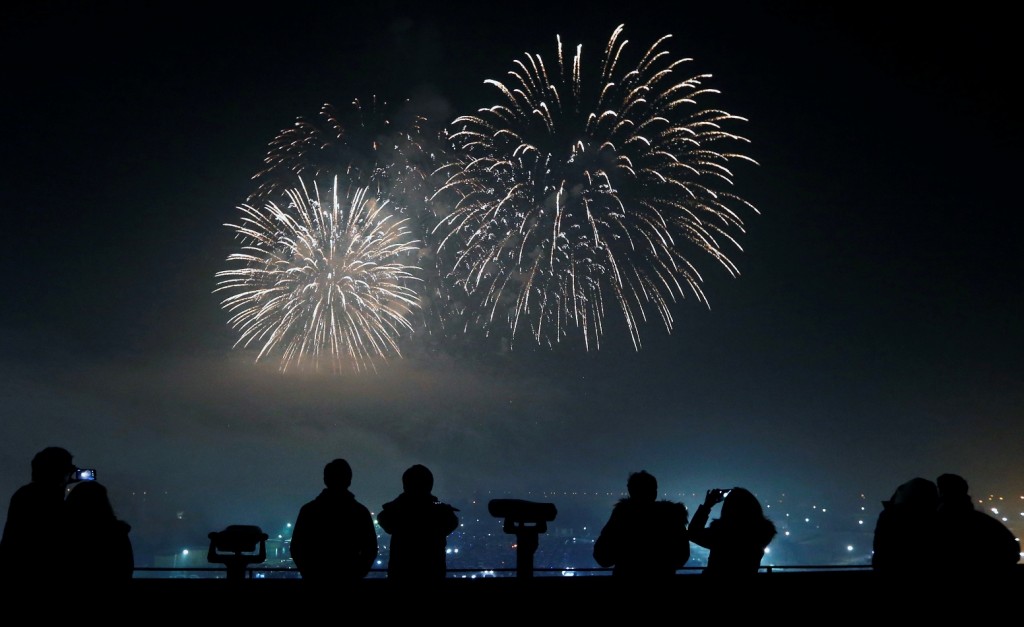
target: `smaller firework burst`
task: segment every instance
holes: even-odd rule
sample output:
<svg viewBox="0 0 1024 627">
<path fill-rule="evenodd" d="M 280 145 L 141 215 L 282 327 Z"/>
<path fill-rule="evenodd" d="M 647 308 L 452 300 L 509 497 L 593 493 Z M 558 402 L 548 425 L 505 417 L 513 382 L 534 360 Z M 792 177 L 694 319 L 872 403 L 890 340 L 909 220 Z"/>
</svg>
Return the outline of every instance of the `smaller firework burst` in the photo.
<svg viewBox="0 0 1024 627">
<path fill-rule="evenodd" d="M 216 291 L 232 292 L 221 303 L 232 314 L 228 324 L 240 333 L 235 347 L 259 346 L 257 361 L 279 354 L 281 371 L 304 365 L 318 370 L 329 364 L 333 371 L 376 369 L 376 361 L 400 355 L 398 339 L 413 329 L 408 319 L 419 306 L 416 267 L 404 262 L 415 259 L 420 247 L 403 220 L 390 213 L 388 203 L 369 194 L 365 186 L 339 198 L 338 177 L 324 199 L 316 185 L 311 195 L 300 178 L 300 187 L 287 190 L 285 207 L 269 201 L 260 208 L 246 204 L 240 206 L 241 220 L 233 227 L 242 244 L 240 252 L 229 255 L 226 261 L 240 266 L 218 272 Z"/>
</svg>

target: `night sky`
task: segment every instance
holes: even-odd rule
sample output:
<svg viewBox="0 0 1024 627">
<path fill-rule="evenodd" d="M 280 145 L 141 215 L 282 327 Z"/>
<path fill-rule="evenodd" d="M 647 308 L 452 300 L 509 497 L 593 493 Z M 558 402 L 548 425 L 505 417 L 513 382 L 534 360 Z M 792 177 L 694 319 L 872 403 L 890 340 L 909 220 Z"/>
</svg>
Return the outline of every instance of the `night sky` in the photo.
<svg viewBox="0 0 1024 627">
<path fill-rule="evenodd" d="M 65 446 L 80 466 L 96 468 L 138 545 L 153 550 L 237 523 L 270 525 L 290 518 L 320 490 L 323 463 L 342 456 L 354 466 L 353 493 L 373 510 L 399 492 L 401 471 L 418 462 L 435 471 L 435 493 L 458 506 L 481 494 L 534 495 L 544 491 L 622 492 L 629 472 L 645 468 L 693 510 L 707 488 L 744 485 L 766 500 L 783 493 L 806 502 L 877 504 L 908 478 L 956 472 L 968 478 L 974 497 L 1024 495 L 1024 348 L 1020 130 L 1015 83 L 1020 57 L 1010 19 L 993 3 L 971 4 L 968 13 L 893 14 L 880 3 L 640 3 L 479 3 L 307 3 L 299 1 L 225 9 L 202 3 L 19 3 L 0 24 L 3 90 L 2 240 L 4 305 L 0 309 L 0 499 L 28 480 L 30 457 L 45 445 Z M 237 246 L 230 228 L 273 137 L 300 117 L 369 96 L 423 107 L 433 118 L 449 120 L 493 103 L 496 94 L 483 81 L 501 78 L 525 52 L 552 56 L 558 34 L 568 47 L 581 42 L 595 62 L 618 24 L 640 48 L 669 33 L 668 49 L 712 77 L 723 109 L 749 120 L 736 130 L 751 142 L 743 151 L 759 164 L 737 166 L 734 190 L 761 212 L 746 217 L 737 279 L 710 265 L 703 284 L 710 308 L 691 298 L 676 303 L 671 334 L 657 320 L 642 327 L 638 352 L 619 322 L 611 320 L 600 351 L 569 343 L 552 349 L 517 340 L 511 351 L 499 338 L 435 341 L 370 373 L 285 374 L 236 349 L 214 276 Z"/>
</svg>

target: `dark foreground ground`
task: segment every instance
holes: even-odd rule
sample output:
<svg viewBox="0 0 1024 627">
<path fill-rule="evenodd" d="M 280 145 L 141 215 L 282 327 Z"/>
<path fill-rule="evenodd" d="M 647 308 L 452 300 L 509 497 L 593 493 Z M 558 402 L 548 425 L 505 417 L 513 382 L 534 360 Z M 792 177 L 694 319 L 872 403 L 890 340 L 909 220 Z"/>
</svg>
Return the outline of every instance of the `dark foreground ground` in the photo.
<svg viewBox="0 0 1024 627">
<path fill-rule="evenodd" d="M 869 570 L 763 573 L 743 583 L 719 582 L 694 574 L 681 574 L 671 579 L 647 583 L 626 583 L 613 576 L 447 579 L 429 587 L 398 586 L 385 579 L 369 579 L 321 590 L 300 579 L 174 579 L 136 578 L 115 591 L 71 587 L 37 607 L 60 614 L 75 609 L 80 619 L 101 618 L 112 624 L 260 624 L 345 623 L 350 619 L 387 625 L 399 620 L 430 624 L 565 625 L 604 624 L 626 620 L 631 624 L 668 620 L 677 624 L 709 619 L 728 624 L 730 618 L 755 617 L 771 622 L 793 619 L 799 624 L 824 624 L 866 620 L 873 624 L 917 624 L 970 617 L 996 626 L 1011 620 L 1017 625 L 1024 614 L 1024 564 L 1010 576 L 994 580 L 967 574 L 953 578 L 937 575 L 887 579 Z M 22 598 L 8 587 L 9 601 Z"/>
</svg>

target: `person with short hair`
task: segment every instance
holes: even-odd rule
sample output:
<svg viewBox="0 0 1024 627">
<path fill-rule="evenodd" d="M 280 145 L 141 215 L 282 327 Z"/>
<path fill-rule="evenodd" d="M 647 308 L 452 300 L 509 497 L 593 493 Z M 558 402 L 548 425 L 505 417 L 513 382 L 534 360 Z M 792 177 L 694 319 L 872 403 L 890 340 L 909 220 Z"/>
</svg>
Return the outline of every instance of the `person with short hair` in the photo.
<svg viewBox="0 0 1024 627">
<path fill-rule="evenodd" d="M 630 474 L 627 480 L 628 497 L 622 498 L 614 505 L 610 516 L 595 542 L 592 556 L 601 567 L 612 568 L 612 576 L 637 579 L 671 577 L 686 564 L 691 554 L 687 529 L 688 511 L 684 503 L 658 499 L 658 486 L 656 478 L 646 471 L 642 470 Z"/>
<path fill-rule="evenodd" d="M 356 580 L 364 578 L 370 571 L 378 554 L 378 545 L 372 514 L 364 505 L 358 502 L 350 490 L 352 471 L 348 461 L 338 458 L 325 465 L 323 473 L 324 488 L 318 496 L 301 507 L 294 526 L 290 546 L 291 556 L 303 579 L 315 582 Z"/>
</svg>

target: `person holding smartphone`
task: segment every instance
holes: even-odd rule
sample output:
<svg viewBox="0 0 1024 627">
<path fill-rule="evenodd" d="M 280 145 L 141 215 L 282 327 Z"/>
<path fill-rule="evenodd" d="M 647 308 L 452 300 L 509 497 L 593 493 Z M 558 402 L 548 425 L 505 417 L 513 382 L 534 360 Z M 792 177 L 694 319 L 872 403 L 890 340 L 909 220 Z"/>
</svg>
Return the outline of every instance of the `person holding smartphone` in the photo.
<svg viewBox="0 0 1024 627">
<path fill-rule="evenodd" d="M 689 526 L 689 535 L 692 542 L 709 550 L 707 565 L 703 571 L 705 575 L 724 576 L 745 576 L 757 574 L 766 548 L 777 533 L 774 523 L 766 517 L 758 500 L 750 491 L 740 487 L 729 489 L 712 489 L 707 491 L 705 500 L 696 510 Z M 722 506 L 720 516 L 708 523 L 711 509 L 720 502 Z"/>
<path fill-rule="evenodd" d="M 62 447 L 48 447 L 36 453 L 31 462 L 31 481 L 18 489 L 11 497 L 0 547 L 0 576 L 11 582 L 15 581 L 32 586 L 51 581 L 60 581 L 63 575 L 60 565 L 62 557 L 61 542 L 64 532 L 64 506 L 65 490 L 76 467 L 71 453 Z"/>
</svg>

